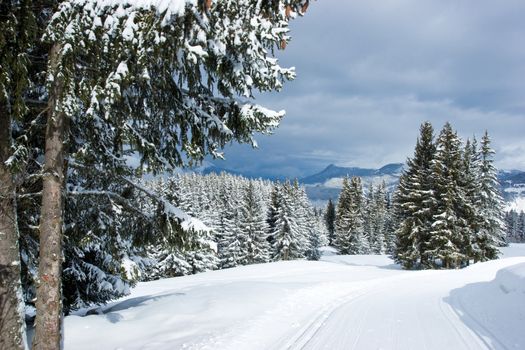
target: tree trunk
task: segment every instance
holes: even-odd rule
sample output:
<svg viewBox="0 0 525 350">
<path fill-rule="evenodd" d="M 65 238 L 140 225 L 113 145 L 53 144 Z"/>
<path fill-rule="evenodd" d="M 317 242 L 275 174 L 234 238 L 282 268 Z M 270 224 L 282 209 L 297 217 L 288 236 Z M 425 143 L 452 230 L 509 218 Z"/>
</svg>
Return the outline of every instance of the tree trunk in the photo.
<svg viewBox="0 0 525 350">
<path fill-rule="evenodd" d="M 67 135 L 67 118 L 59 102 L 63 94 L 64 84 L 63 78 L 57 73 L 60 62 L 61 46 L 56 44 L 50 49 L 49 68 L 54 77 L 48 101 L 48 116 L 45 140 L 45 160 L 43 176 L 42 204 L 40 224 L 39 277 L 37 287 L 35 334 L 33 342 L 33 350 L 48 350 L 61 349 L 62 309 L 62 285 L 61 280 L 63 255 L 62 250 L 62 235 L 64 188 L 65 181 L 64 170 L 65 142 Z"/>
<path fill-rule="evenodd" d="M 4 103 L 0 105 L 0 349 L 26 349 L 24 313 L 21 284 L 19 240 L 16 211 L 16 194 L 13 175 L 4 162 L 11 156 L 11 118 Z"/>
</svg>

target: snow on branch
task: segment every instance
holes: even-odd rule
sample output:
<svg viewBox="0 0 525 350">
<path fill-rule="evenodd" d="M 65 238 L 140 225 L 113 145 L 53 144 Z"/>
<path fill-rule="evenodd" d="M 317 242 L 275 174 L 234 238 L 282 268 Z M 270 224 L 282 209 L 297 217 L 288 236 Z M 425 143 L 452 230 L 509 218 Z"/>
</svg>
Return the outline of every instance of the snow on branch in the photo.
<svg viewBox="0 0 525 350">
<path fill-rule="evenodd" d="M 192 217 L 180 209 L 171 204 L 168 200 L 154 193 L 149 189 L 126 178 L 121 178 L 128 184 L 137 189 L 156 202 L 161 203 L 163 207 L 164 213 L 169 216 L 177 218 L 181 227 L 185 231 L 189 231 L 191 230 L 208 232 L 212 230 L 200 220 Z"/>
</svg>

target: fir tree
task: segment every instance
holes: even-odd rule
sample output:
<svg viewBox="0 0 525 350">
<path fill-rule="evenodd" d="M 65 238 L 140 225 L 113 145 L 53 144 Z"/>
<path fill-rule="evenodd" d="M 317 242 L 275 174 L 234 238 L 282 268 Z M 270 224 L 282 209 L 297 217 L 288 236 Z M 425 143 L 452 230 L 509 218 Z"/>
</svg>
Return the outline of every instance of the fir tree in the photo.
<svg viewBox="0 0 525 350">
<path fill-rule="evenodd" d="M 288 16 L 267 4 L 253 7 L 246 3 L 220 2 L 202 9 L 196 4 L 189 3 L 185 8 L 173 13 L 166 8 L 156 8 L 147 4 L 143 7 L 120 3 L 113 6 L 97 6 L 90 1 L 73 3 L 64 3 L 50 25 L 46 40 L 50 43 L 48 78 L 48 118 L 42 204 L 41 226 L 40 279 L 50 282 L 40 284 L 37 293 L 38 309 L 34 342 L 36 347 L 58 347 L 60 340 L 60 260 L 52 257 L 61 256 L 63 192 L 68 179 L 58 174 L 66 174 L 63 161 L 69 153 L 73 155 L 71 165 L 88 167 L 115 176 L 129 176 L 135 172 L 126 161 L 126 156 L 136 154 L 141 156 L 141 170 L 158 172 L 201 159 L 207 154 L 221 156 L 219 151 L 228 141 L 253 142 L 253 131 L 266 132 L 276 126 L 282 114 L 239 102 L 235 95 L 251 96 L 252 89 L 265 90 L 281 89 L 283 79 L 293 78 L 293 71 L 281 68 L 268 54 L 274 46 L 282 46 L 287 41 L 286 30 L 273 30 L 287 25 Z M 293 1 L 287 5 L 298 12 L 305 1 Z M 243 36 L 229 36 L 231 25 L 239 25 L 233 33 L 245 32 Z M 169 210 L 169 215 L 184 217 L 179 211 Z M 203 43 L 214 43 L 203 48 Z"/>
<path fill-rule="evenodd" d="M 436 205 L 433 217 L 433 221 L 427 248 L 425 252 L 430 262 L 439 267 L 452 268 L 461 267 L 469 257 L 465 253 L 465 232 L 466 220 L 461 216 L 466 200 L 464 190 L 461 186 L 461 174 L 462 166 L 461 141 L 449 123 L 446 123 L 437 140 L 436 153 L 432 166 L 432 170 L 434 181 L 434 192 L 436 200 Z"/>
<path fill-rule="evenodd" d="M 272 187 L 267 213 L 267 239 L 270 245 L 273 246 L 275 241 L 274 234 L 277 228 L 277 222 L 279 214 L 280 208 L 280 192 L 281 186 L 277 183 L 272 185 Z"/>
<path fill-rule="evenodd" d="M 335 220 L 336 218 L 335 207 L 331 199 L 329 199 L 326 209 L 326 210 L 324 218 L 326 227 L 328 231 L 328 238 L 329 240 L 328 244 L 332 246 L 335 242 Z"/>
<path fill-rule="evenodd" d="M 343 178 L 342 187 L 339 197 L 337 206 L 335 222 L 335 239 L 334 246 L 338 249 L 340 254 L 349 254 L 349 248 L 348 243 L 350 239 L 349 235 L 350 229 L 351 188 L 350 188 L 349 177 Z"/>
<path fill-rule="evenodd" d="M 16 185 L 15 176 L 20 176 L 28 150 L 23 144 L 18 143 L 13 140 L 13 125 L 27 116 L 29 109 L 25 99 L 31 79 L 28 73 L 30 63 L 29 54 L 34 45 L 36 25 L 36 21 L 32 7 L 32 1 L 15 1 L 7 0 L 0 3 L 1 20 L 0 25 L 0 209 L 0 349 L 26 349 L 24 310 L 24 304 L 22 299 L 21 276 L 21 263 L 19 245 L 19 228 L 17 215 Z"/>
<path fill-rule="evenodd" d="M 432 267 L 431 257 L 427 253 L 432 227 L 435 204 L 435 199 L 432 164 L 435 156 L 436 148 L 434 141 L 432 124 L 425 122 L 420 126 L 420 135 L 417 141 L 414 156 L 407 160 L 407 166 L 400 179 L 399 185 L 394 195 L 394 208 L 396 217 L 399 222 L 396 232 L 397 237 L 394 258 L 406 268 L 428 268 Z"/>
<path fill-rule="evenodd" d="M 477 253 L 474 258 L 478 261 L 484 261 L 497 258 L 499 253 L 498 246 L 505 246 L 503 224 L 503 201 L 498 189 L 499 185 L 497 178 L 497 171 L 493 164 L 493 158 L 494 152 L 490 146 L 491 142 L 488 134 L 486 131 L 481 141 L 479 156 L 480 160 L 479 173 L 477 180 L 479 187 L 476 205 L 479 211 L 479 217 L 481 221 L 479 227 L 479 231 L 475 239 Z"/>
<path fill-rule="evenodd" d="M 343 181 L 343 187 L 340 196 L 336 214 L 336 248 L 338 248 L 341 254 L 367 254 L 370 249 L 368 238 L 364 231 L 363 206 L 363 193 L 361 179 L 357 177 L 353 177 L 350 182 L 346 177 Z"/>
<path fill-rule="evenodd" d="M 386 232 L 387 218 L 388 216 L 386 186 L 383 181 L 377 188 L 372 198 L 373 198 L 372 206 L 374 214 L 372 217 L 372 229 L 373 235 L 371 241 L 371 252 L 375 254 L 383 254 L 387 251 L 386 240 Z"/>
<path fill-rule="evenodd" d="M 480 214 L 476 204 L 476 197 L 479 189 L 479 185 L 477 179 L 479 168 L 479 160 L 477 148 L 477 142 L 475 137 L 472 142 L 468 138 L 465 144 L 463 151 L 462 168 L 461 167 L 460 184 L 464 197 L 462 206 L 459 209 L 459 215 L 463 220 L 464 226 L 462 227 L 463 233 L 462 253 L 467 256 L 466 262 L 469 263 L 471 257 L 475 255 L 476 246 L 473 242 L 475 236 L 479 230 Z"/>
<path fill-rule="evenodd" d="M 240 229 L 247 237 L 246 246 L 242 249 L 246 249 L 248 254 L 247 261 L 248 264 L 255 263 L 263 263 L 269 261 L 269 246 L 266 235 L 267 230 L 266 225 L 265 207 L 262 200 L 257 194 L 252 181 L 249 181 L 244 191 L 243 201 L 241 211 Z"/>
<path fill-rule="evenodd" d="M 279 191 L 278 208 L 278 212 L 275 229 L 272 235 L 274 240 L 273 247 L 273 256 L 274 260 L 288 260 L 304 258 L 308 247 L 308 240 L 305 236 L 305 227 L 301 225 L 301 214 L 296 200 L 297 196 L 294 190 L 295 187 L 288 182 L 282 184 Z"/>
</svg>

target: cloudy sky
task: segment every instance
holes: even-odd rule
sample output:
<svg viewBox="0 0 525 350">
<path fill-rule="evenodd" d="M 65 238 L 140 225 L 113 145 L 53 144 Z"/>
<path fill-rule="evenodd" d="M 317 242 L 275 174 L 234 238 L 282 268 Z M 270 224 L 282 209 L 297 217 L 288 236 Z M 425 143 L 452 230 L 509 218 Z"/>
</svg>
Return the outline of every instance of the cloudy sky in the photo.
<svg viewBox="0 0 525 350">
<path fill-rule="evenodd" d="M 252 173 L 299 176 L 315 173 L 331 163 L 343 166 L 378 167 L 393 162 L 402 162 L 412 154 L 420 123 L 429 119 L 438 130 L 449 120 L 463 138 L 482 134 L 486 128 L 492 136 L 498 167 L 506 169 L 525 169 L 525 1 L 521 0 L 391 0 L 373 1 L 319 0 L 312 3 L 306 15 L 292 22 L 292 43 L 278 55 L 283 66 L 296 66 L 297 80 L 286 84 L 282 93 L 257 97 L 257 103 L 277 110 L 286 109 L 287 115 L 280 127 L 271 137 L 258 136 L 260 149 L 254 151 L 249 146 L 234 146 L 226 149 L 227 162 L 214 162 L 220 166 Z"/>
</svg>

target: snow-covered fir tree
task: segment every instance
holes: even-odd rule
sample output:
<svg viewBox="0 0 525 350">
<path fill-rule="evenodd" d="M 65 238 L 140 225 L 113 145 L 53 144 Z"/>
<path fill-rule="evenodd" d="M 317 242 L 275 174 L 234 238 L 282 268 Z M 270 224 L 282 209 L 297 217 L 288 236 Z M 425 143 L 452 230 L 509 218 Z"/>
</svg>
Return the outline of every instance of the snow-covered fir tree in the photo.
<svg viewBox="0 0 525 350">
<path fill-rule="evenodd" d="M 320 257 L 319 248 L 327 243 L 326 232 L 322 216 L 313 209 L 303 188 L 296 183 L 274 184 L 268 181 L 252 180 L 227 174 L 211 174 L 204 176 L 193 173 L 189 173 L 166 179 L 161 178 L 146 184 L 153 192 L 166 198 L 172 198 L 182 208 L 201 220 L 208 227 L 210 231 L 195 231 L 191 235 L 175 231 L 174 240 L 158 239 L 157 244 L 148 246 L 147 257 L 151 263 L 145 274 L 145 279 L 155 279 L 163 277 L 184 275 L 217 268 L 227 268 L 254 263 L 262 263 L 271 260 L 306 258 L 315 260 Z M 270 227 L 276 228 L 283 220 L 292 224 L 293 231 L 270 231 Z M 272 245 L 268 237 L 270 233 L 275 234 L 273 242 L 290 242 L 279 246 Z M 155 204 L 146 198 L 145 202 L 155 210 Z M 194 259 L 195 254 L 201 255 L 201 259 Z M 276 215 L 272 221 L 271 216 L 272 211 Z M 215 243 L 218 251 L 212 249 Z M 280 208 L 288 208 L 285 213 Z M 274 222 L 272 227 L 269 222 Z"/>
<path fill-rule="evenodd" d="M 477 195 L 476 206 L 480 220 L 479 226 L 479 230 L 474 238 L 474 243 L 476 247 L 476 253 L 473 258 L 478 261 L 484 261 L 497 258 L 499 252 L 498 247 L 505 246 L 504 235 L 503 210 L 503 200 L 499 191 L 499 184 L 497 178 L 497 170 L 494 165 L 493 157 L 495 152 L 491 147 L 491 142 L 487 131 L 485 132 L 480 143 L 479 158 L 480 160 L 478 176 L 476 180 L 479 187 Z"/>
<path fill-rule="evenodd" d="M 309 244 L 306 227 L 305 216 L 302 208 L 298 202 L 298 196 L 294 190 L 295 186 L 288 181 L 280 185 L 278 201 L 278 211 L 274 230 L 272 234 L 273 240 L 273 260 L 288 260 L 304 258 Z"/>
<path fill-rule="evenodd" d="M 239 100 L 236 95 L 251 97 L 252 88 L 264 91 L 282 88 L 282 81 L 293 77 L 293 71 L 282 68 L 269 55 L 273 47 L 283 47 L 287 40 L 287 23 L 291 13 L 298 13 L 306 2 L 292 1 L 254 6 L 246 3 L 222 2 L 203 7 L 193 2 L 175 2 L 184 6 L 174 9 L 174 2 L 152 2 L 111 4 L 93 1 L 64 2 L 51 22 L 46 38 L 50 46 L 49 101 L 57 109 L 50 109 L 50 122 L 71 127 L 56 137 L 63 139 L 53 144 L 59 160 L 71 155 L 70 169 L 91 168 L 103 176 L 128 177 L 143 170 L 157 172 L 201 159 L 208 153 L 219 157 L 221 147 L 230 141 L 253 142 L 253 131 L 267 132 L 276 126 L 283 115 Z M 129 169 L 127 161 L 133 155 L 141 160 L 139 169 Z M 40 325 L 37 320 L 36 342 L 44 342 Z M 231 28 L 241 29 L 244 35 L 228 36 Z M 109 191 L 92 185 L 87 191 Z M 57 164 L 54 173 L 63 173 L 62 164 Z M 58 331 L 48 338 L 56 340 Z M 59 212 L 49 216 L 60 218 Z M 210 47 L 203 47 L 201 43 L 209 43 Z M 170 210 L 171 215 L 176 216 L 176 211 Z M 63 187 L 65 181 L 54 188 Z"/>
<path fill-rule="evenodd" d="M 384 181 L 375 188 L 371 183 L 367 197 L 367 203 L 365 211 L 367 214 L 367 219 L 365 220 L 368 233 L 370 248 L 370 252 L 373 254 L 383 254 L 387 252 L 386 227 L 388 218 L 387 199 L 386 186 Z"/>
<path fill-rule="evenodd" d="M 310 203 L 304 188 L 299 186 L 297 180 L 294 184 L 294 191 L 296 194 L 296 199 L 297 203 L 296 208 L 298 208 L 301 216 L 299 226 L 302 227 L 304 234 L 308 241 L 305 257 L 310 260 L 319 260 L 321 256 L 320 248 L 328 244 L 327 232 L 322 213 L 313 208 Z"/>
<path fill-rule="evenodd" d="M 463 252 L 469 257 L 466 261 L 467 265 L 471 257 L 476 254 L 474 250 L 478 246 L 472 242 L 479 231 L 480 215 L 480 211 L 476 204 L 478 193 L 480 188 L 477 179 L 479 175 L 479 156 L 477 148 L 477 142 L 474 137 L 473 140 L 467 139 L 463 148 L 462 161 L 462 165 L 460 177 L 460 185 L 463 191 L 464 196 L 462 205 L 459 209 L 459 214 L 464 220 L 462 230 L 463 230 L 464 242 L 462 248 Z"/>
<path fill-rule="evenodd" d="M 325 224 L 328 231 L 329 245 L 333 245 L 335 241 L 335 220 L 336 216 L 335 207 L 332 201 L 332 199 L 329 199 L 326 209 L 324 218 L 325 220 Z"/>
<path fill-rule="evenodd" d="M 336 212 L 336 220 L 335 224 L 336 230 L 336 246 L 341 254 L 367 254 L 370 250 L 370 246 L 368 238 L 364 230 L 364 202 L 362 185 L 360 177 L 354 177 L 350 180 L 346 177 L 343 181 L 343 187 L 340 195 Z"/>
<path fill-rule="evenodd" d="M 267 240 L 266 204 L 263 198 L 256 188 L 253 181 L 249 181 L 244 191 L 239 221 L 239 228 L 242 235 L 246 237 L 245 246 L 240 248 L 248 253 L 246 262 L 247 264 L 268 262 L 270 258 L 270 246 Z"/>
<path fill-rule="evenodd" d="M 428 268 L 432 266 L 426 253 L 427 245 L 430 240 L 430 233 L 432 229 L 435 201 L 434 186 L 432 174 L 432 163 L 434 159 L 436 148 L 434 143 L 433 128 L 429 122 L 424 122 L 420 128 L 420 135 L 417 141 L 414 156 L 408 159 L 406 168 L 400 178 L 399 184 L 394 196 L 394 210 L 399 222 L 396 232 L 396 246 L 394 254 L 394 259 L 406 268 Z"/>
<path fill-rule="evenodd" d="M 326 225 L 326 216 L 322 210 L 314 208 L 309 208 L 309 213 L 310 217 L 309 224 L 309 249 L 306 254 L 306 257 L 310 260 L 319 260 L 321 257 L 321 252 L 320 248 L 324 247 L 329 245 L 329 232 Z"/>
<path fill-rule="evenodd" d="M 449 268 L 461 267 L 468 259 L 465 249 L 468 238 L 465 233 L 466 219 L 461 215 L 465 205 L 465 192 L 461 185 L 462 166 L 461 161 L 461 141 L 450 124 L 446 123 L 440 133 L 436 143 L 436 154 L 432 163 L 433 189 L 436 201 L 431 232 L 427 247 L 424 254 L 428 256 L 432 264 Z"/>
<path fill-rule="evenodd" d="M 432 128 L 428 122 L 422 126 L 414 158 L 408 160 L 408 167 L 401 177 L 400 184 L 395 195 L 395 220 L 399 220 L 397 231 L 395 258 L 406 268 L 456 268 L 468 265 L 471 260 L 482 261 L 497 258 L 498 247 L 504 244 L 502 213 L 502 200 L 498 190 L 497 171 L 493 165 L 493 152 L 488 134 L 484 136 L 479 150 L 476 139 L 466 141 L 464 145 L 449 123 L 445 124 L 438 137 L 434 152 L 432 140 Z"/>
</svg>

